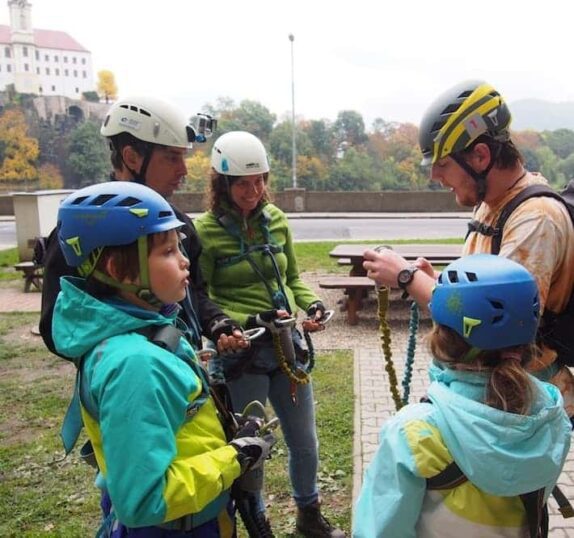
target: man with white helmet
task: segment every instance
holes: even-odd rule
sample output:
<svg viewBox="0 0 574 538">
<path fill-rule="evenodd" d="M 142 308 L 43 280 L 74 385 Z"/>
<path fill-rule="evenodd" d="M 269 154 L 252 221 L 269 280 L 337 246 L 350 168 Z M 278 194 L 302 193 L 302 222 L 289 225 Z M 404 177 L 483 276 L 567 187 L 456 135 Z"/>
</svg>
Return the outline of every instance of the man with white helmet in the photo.
<svg viewBox="0 0 574 538">
<path fill-rule="evenodd" d="M 111 179 L 122 181 L 133 181 L 147 185 L 167 199 L 180 186 L 187 172 L 185 158 L 194 141 L 204 141 L 210 135 L 215 123 L 209 116 L 198 115 L 200 127 L 191 124 L 184 113 L 170 103 L 152 97 L 132 97 L 119 100 L 110 107 L 101 128 L 101 134 L 109 140 L 113 170 Z M 236 349 L 248 346 L 243 338 L 239 326 L 231 320 L 208 298 L 198 261 L 201 251 L 200 241 L 190 218 L 172 205 L 178 219 L 184 222 L 182 244 L 190 263 L 190 284 L 186 299 L 180 303 L 181 309 L 179 314 L 190 329 L 188 336 L 196 345 L 200 345 L 202 334 L 215 341 L 220 349 Z M 56 240 L 49 240 L 46 254 L 40 331 L 46 345 L 51 351 L 55 352 L 52 336 L 52 316 L 54 304 L 60 288 L 60 276 L 76 274 L 73 268 L 68 267 Z"/>
</svg>

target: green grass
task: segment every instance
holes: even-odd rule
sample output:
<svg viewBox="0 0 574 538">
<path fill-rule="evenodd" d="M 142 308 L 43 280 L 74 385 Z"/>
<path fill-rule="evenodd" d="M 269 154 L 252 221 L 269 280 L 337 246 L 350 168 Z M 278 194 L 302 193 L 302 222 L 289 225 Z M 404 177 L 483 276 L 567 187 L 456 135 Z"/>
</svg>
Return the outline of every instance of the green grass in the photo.
<svg viewBox="0 0 574 538">
<path fill-rule="evenodd" d="M 20 261 L 18 251 L 16 248 L 11 248 L 13 249 L 0 250 L 0 280 L 15 280 L 21 278 L 21 274 L 14 270 L 13 266 Z"/>
<path fill-rule="evenodd" d="M 59 435 L 60 427 L 74 382 L 74 368 L 71 364 L 48 353 L 38 337 L 31 334 L 29 330 L 37 324 L 38 315 L 34 313 L 19 314 L 0 314 L 0 536 L 84 538 L 95 534 L 99 519 L 98 493 L 93 483 L 94 471 L 80 461 L 76 450 L 64 460 Z M 353 388 L 352 383 L 352 356 L 350 352 L 331 352 L 318 354 L 314 382 L 321 449 L 320 489 L 323 495 L 324 509 L 329 518 L 349 532 L 351 516 Z M 266 495 L 273 499 L 270 513 L 277 536 L 288 536 L 294 527 L 295 509 L 290 498 L 286 467 L 286 450 L 283 443 L 279 441 L 277 452 L 268 463 Z M 340 378 L 340 371 L 348 372 L 343 383 Z"/>
</svg>

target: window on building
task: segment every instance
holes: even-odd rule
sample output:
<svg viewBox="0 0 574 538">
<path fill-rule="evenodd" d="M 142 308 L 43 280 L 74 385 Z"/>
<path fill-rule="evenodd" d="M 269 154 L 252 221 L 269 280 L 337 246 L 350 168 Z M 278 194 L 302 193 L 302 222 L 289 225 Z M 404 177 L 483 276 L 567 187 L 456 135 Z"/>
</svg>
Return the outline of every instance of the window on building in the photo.
<svg viewBox="0 0 574 538">
<path fill-rule="evenodd" d="M 64 75 L 67 76 L 69 76 L 69 70 L 67 69 L 64 70 Z"/>
<path fill-rule="evenodd" d="M 43 92 L 43 87 L 41 86 L 39 86 L 39 93 L 42 94 Z"/>
<path fill-rule="evenodd" d="M 55 75 L 58 76 L 60 75 L 60 71 L 59 68 L 56 68 L 55 71 Z"/>
<path fill-rule="evenodd" d="M 50 68 L 46 68 L 45 71 L 46 71 L 46 75 L 50 75 Z"/>
<path fill-rule="evenodd" d="M 66 56 L 63 57 L 64 63 L 67 63 L 68 61 L 68 57 Z"/>
<path fill-rule="evenodd" d="M 7 67 L 7 72 L 11 72 L 12 71 L 12 67 L 11 64 L 7 64 L 6 69 Z"/>
<path fill-rule="evenodd" d="M 24 57 L 28 57 L 28 49 L 25 45 L 22 49 L 23 55 Z"/>
<path fill-rule="evenodd" d="M 36 69 L 36 72 L 39 76 L 40 72 L 40 68 L 38 66 Z"/>
<path fill-rule="evenodd" d="M 76 94 L 77 93 L 79 93 L 79 89 L 77 86 L 75 89 Z"/>
<path fill-rule="evenodd" d="M 29 70 L 29 64 L 25 63 L 24 65 L 24 69 L 27 73 Z"/>
<path fill-rule="evenodd" d="M 74 70 L 73 72 L 73 76 L 76 77 L 78 76 L 78 74 L 77 70 Z"/>
<path fill-rule="evenodd" d="M 77 59 L 78 58 L 74 57 L 73 56 L 72 61 L 75 65 L 77 63 Z"/>
<path fill-rule="evenodd" d="M 45 57 L 45 61 L 49 61 L 49 55 L 46 54 Z"/>
<path fill-rule="evenodd" d="M 5 56 L 6 58 L 10 58 L 11 56 L 11 51 L 10 47 L 5 47 Z"/>
<path fill-rule="evenodd" d="M 40 54 L 38 50 L 35 51 L 35 56 L 36 60 L 38 60 L 39 62 L 40 58 Z"/>
<path fill-rule="evenodd" d="M 54 56 L 54 61 L 57 63 L 59 61 L 59 57 L 58 56 Z"/>
<path fill-rule="evenodd" d="M 85 65 L 86 63 L 86 58 L 82 58 L 82 64 Z"/>
<path fill-rule="evenodd" d="M 82 72 L 84 80 L 86 77 L 87 79 L 87 73 L 88 72 L 84 71 Z"/>
<path fill-rule="evenodd" d="M 55 92 L 56 88 L 55 85 L 51 85 L 53 86 L 51 87 L 53 92 Z"/>
</svg>

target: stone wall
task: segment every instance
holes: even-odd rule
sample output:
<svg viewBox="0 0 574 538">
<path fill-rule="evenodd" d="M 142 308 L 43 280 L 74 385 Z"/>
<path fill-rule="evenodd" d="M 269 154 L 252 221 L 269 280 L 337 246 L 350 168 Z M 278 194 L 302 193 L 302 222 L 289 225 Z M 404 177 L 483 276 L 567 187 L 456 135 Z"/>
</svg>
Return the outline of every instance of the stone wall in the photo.
<svg viewBox="0 0 574 538">
<path fill-rule="evenodd" d="M 302 189 L 289 189 L 273 194 L 273 199 L 278 206 L 288 212 L 336 213 L 341 212 L 358 213 L 397 212 L 457 212 L 465 210 L 456 205 L 454 196 L 451 192 L 435 191 L 418 191 L 414 192 L 394 191 L 370 192 L 320 192 L 306 191 Z M 177 193 L 172 198 L 172 202 L 183 211 L 191 213 L 202 212 L 204 208 L 204 195 L 200 193 Z M 14 215 L 12 200 L 10 195 L 0 195 L 0 215 Z"/>
</svg>

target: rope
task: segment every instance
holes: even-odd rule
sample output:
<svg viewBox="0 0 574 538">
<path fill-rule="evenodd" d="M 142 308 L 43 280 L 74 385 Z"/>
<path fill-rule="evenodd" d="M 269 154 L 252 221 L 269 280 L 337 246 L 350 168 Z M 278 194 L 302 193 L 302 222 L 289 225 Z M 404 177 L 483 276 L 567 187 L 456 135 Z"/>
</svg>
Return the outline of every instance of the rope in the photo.
<svg viewBox="0 0 574 538">
<path fill-rule="evenodd" d="M 405 370 L 402 382 L 403 392 L 402 404 L 407 405 L 410 393 L 410 388 L 412 377 L 412 373 L 414 361 L 414 357 L 416 348 L 416 336 L 419 325 L 419 311 L 417 303 L 413 301 L 410 307 L 409 332 L 407 348 L 407 355 L 405 363 Z"/>
<path fill-rule="evenodd" d="M 274 349 L 279 363 L 280 368 L 289 378 L 293 383 L 300 384 L 307 384 L 310 380 L 310 376 L 303 370 L 299 368 L 292 369 L 287 362 L 284 352 L 281 346 L 280 339 L 276 333 L 272 333 Z"/>
<path fill-rule="evenodd" d="M 380 325 L 381 339 L 382 349 L 386 364 L 385 369 L 388 374 L 391 394 L 397 411 L 404 405 L 399 393 L 395 367 L 392 358 L 390 333 L 390 329 L 387 318 L 387 313 L 389 305 L 389 289 L 386 287 L 378 287 L 378 302 L 379 308 L 378 313 Z"/>
</svg>

